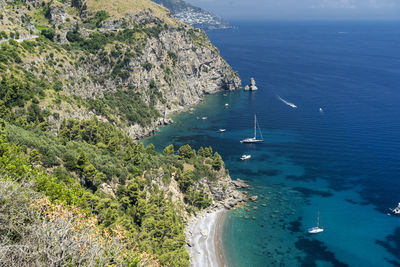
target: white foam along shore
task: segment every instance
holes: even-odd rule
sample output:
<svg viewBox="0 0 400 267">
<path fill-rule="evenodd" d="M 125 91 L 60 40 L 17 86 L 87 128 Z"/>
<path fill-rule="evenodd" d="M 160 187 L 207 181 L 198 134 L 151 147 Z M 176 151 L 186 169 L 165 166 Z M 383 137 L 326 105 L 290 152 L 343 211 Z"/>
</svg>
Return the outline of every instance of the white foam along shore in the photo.
<svg viewBox="0 0 400 267">
<path fill-rule="evenodd" d="M 225 266 L 221 241 L 221 227 L 226 209 L 218 209 L 216 210 L 206 210 L 191 219 L 188 223 L 186 228 L 187 244 L 187 250 L 190 256 L 190 266 L 197 267 L 207 267 L 212 266 L 221 267 Z"/>
</svg>

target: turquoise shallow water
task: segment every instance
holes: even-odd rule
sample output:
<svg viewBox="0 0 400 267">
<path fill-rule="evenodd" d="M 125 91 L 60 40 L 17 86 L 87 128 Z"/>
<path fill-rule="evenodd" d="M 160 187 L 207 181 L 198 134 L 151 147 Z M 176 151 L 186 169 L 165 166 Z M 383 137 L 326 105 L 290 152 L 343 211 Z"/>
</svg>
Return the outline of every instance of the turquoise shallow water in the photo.
<svg viewBox="0 0 400 267">
<path fill-rule="evenodd" d="M 249 193 L 259 195 L 259 200 L 245 208 L 229 212 L 223 231 L 224 248 L 230 266 L 392 266 L 400 264 L 400 218 L 387 215 L 388 209 L 400 201 L 399 159 L 400 155 L 400 25 L 395 23 L 350 22 L 300 23 L 264 22 L 250 23 L 238 22 L 235 30 L 209 32 L 210 38 L 233 67 L 239 71 L 245 84 L 250 77 L 255 77 L 259 91 L 250 93 L 241 91 L 206 97 L 204 104 L 198 106 L 193 114 L 182 114 L 175 117 L 177 123 L 162 128 L 160 132 L 144 141 L 154 143 L 159 150 L 171 143 L 178 146 L 187 143 L 196 148 L 210 145 L 222 155 L 232 177 L 246 179 L 252 187 Z M 265 140 L 265 144 L 240 144 L 239 140 L 252 135 L 252 121 L 256 112 Z M 318 209 L 325 232 L 310 237 L 306 232 L 308 227 L 315 226 Z M 299 107 L 294 109 L 279 100 L 278 95 Z M 244 153 L 253 155 L 249 161 L 243 162 L 238 158 Z M 227 128 L 227 133 L 217 133 L 218 128 Z M 207 115 L 207 120 L 195 119 Z M 321 106 L 324 112 L 318 112 Z"/>
</svg>

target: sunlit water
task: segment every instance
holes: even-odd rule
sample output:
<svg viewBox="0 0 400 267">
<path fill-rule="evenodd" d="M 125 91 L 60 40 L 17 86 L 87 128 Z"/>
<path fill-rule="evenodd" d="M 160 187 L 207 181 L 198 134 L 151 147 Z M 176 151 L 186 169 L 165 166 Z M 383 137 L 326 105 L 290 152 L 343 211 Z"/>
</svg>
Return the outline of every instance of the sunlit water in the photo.
<svg viewBox="0 0 400 267">
<path fill-rule="evenodd" d="M 211 39 L 234 69 L 238 71 L 245 85 L 254 76 L 259 88 L 257 92 L 237 92 L 208 96 L 193 114 L 186 113 L 175 117 L 176 123 L 163 128 L 157 135 L 144 141 L 154 143 L 159 150 L 171 143 L 177 146 L 188 143 L 193 147 L 211 146 L 222 155 L 232 178 L 246 179 L 252 187 L 248 194 L 259 195 L 259 200 L 242 209 L 229 212 L 224 226 L 223 237 L 226 258 L 231 266 L 341 266 L 392 266 L 400 263 L 400 218 L 386 215 L 400 200 L 400 23 L 363 23 L 332 23 L 294 23 L 267 22 L 247 23 L 239 22 L 234 30 L 208 32 Z M 242 144 L 238 141 L 253 135 L 253 117 L 256 113 L 265 140 L 264 144 Z M 325 231 L 317 235 L 307 235 L 307 228 L 315 226 L 318 210 Z M 239 159 L 243 153 L 251 154 L 252 158 L 244 162 Z M 225 133 L 217 133 L 218 128 L 227 128 Z M 207 120 L 196 119 L 207 115 Z M 286 103 L 295 104 L 295 108 Z"/>
</svg>

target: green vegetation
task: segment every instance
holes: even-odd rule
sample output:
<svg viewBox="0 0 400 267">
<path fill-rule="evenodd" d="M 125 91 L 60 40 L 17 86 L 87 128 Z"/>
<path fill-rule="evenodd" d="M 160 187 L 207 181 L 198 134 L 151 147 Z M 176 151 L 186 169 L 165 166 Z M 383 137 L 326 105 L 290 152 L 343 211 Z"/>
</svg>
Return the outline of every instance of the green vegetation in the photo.
<svg viewBox="0 0 400 267">
<path fill-rule="evenodd" d="M 162 18 L 149 16 L 150 20 L 136 24 L 121 17 L 115 17 L 114 5 L 130 7 L 136 0 L 105 1 L 101 0 L 44 1 L 35 4 L 31 1 L 6 1 L 11 14 L 6 20 L 15 24 L 12 30 L 0 31 L 0 97 L 0 204 L 0 259 L 6 259 L 5 265 L 38 266 L 55 265 L 136 266 L 138 262 L 150 265 L 189 266 L 189 256 L 185 250 L 184 217 L 211 205 L 212 201 L 207 184 L 226 174 L 221 157 L 210 148 L 201 148 L 197 151 L 186 145 L 181 147 L 167 146 L 162 153 L 156 152 L 153 145 L 144 146 L 141 142 L 135 142 L 123 131 L 133 125 L 150 126 L 161 116 L 156 107 L 166 103 L 163 77 L 153 77 L 160 65 L 149 58 L 145 59 L 144 52 L 149 39 L 158 40 L 161 32 L 177 25 L 175 20 L 170 18 L 166 11 L 149 2 L 141 5 L 144 14 L 162 12 Z M 175 66 L 179 59 L 175 52 L 165 51 L 166 55 L 159 55 L 164 61 L 161 67 L 165 72 L 165 80 L 172 84 Z M 136 69 L 150 76 L 144 88 L 137 88 Z M 121 27 L 115 31 L 102 28 L 107 20 L 121 19 Z M 67 15 L 60 20 L 54 17 L 51 8 L 65 6 Z M 22 42 L 16 41 L 21 36 L 31 38 Z M 25 25 L 35 25 L 37 31 Z"/>
<path fill-rule="evenodd" d="M 113 121 L 115 115 L 120 116 L 123 121 L 127 121 L 131 124 L 137 123 L 141 125 L 148 125 L 156 118 L 160 116 L 159 112 L 156 110 L 154 106 L 148 106 L 141 98 L 139 93 L 132 90 L 119 90 L 114 93 L 105 93 L 103 98 L 89 100 L 89 107 L 94 110 L 98 113 L 106 117 L 109 121 Z"/>
<path fill-rule="evenodd" d="M 84 22 L 93 24 L 97 27 L 100 27 L 103 21 L 104 21 L 110 17 L 109 13 L 107 11 L 103 10 L 96 12 L 94 16 L 86 20 L 86 21 Z"/>
<path fill-rule="evenodd" d="M 130 44 L 136 43 L 143 38 L 158 37 L 158 36 L 163 28 L 160 24 L 152 27 L 146 27 L 138 25 L 132 28 L 122 30 L 116 33 L 112 32 L 102 33 L 96 31 L 90 34 L 88 38 L 84 39 L 80 33 L 80 27 L 78 23 L 77 23 L 72 31 L 68 31 L 66 37 L 68 41 L 72 43 L 73 47 L 77 49 L 82 49 L 87 51 L 91 53 L 95 53 L 104 48 L 108 44 L 116 42 L 122 42 Z"/>
<path fill-rule="evenodd" d="M 153 144 L 145 147 L 140 143 L 135 143 L 122 132 L 110 124 L 102 122 L 95 117 L 89 121 L 66 120 L 62 123 L 58 136 L 33 128 L 28 130 L 5 122 L 1 123 L 0 155 L 2 159 L 0 163 L 1 177 L 23 186 L 27 182 L 33 185 L 32 190 L 45 195 L 54 203 L 76 206 L 80 212 L 97 218 L 97 225 L 111 232 L 121 229 L 125 232 L 128 244 L 138 244 L 140 251 L 150 252 L 163 264 L 175 266 L 188 266 L 188 255 L 184 248 L 185 241 L 184 226 L 175 205 L 153 181 L 161 169 L 164 176 L 163 181 L 169 183 L 171 177 L 175 177 L 180 189 L 184 193 L 187 211 L 208 207 L 213 201 L 206 193 L 193 187 L 202 178 L 216 179 L 218 172 L 208 163 L 219 157 L 216 152 L 213 156 L 211 148 L 201 148 L 197 153 L 188 145 L 180 147 L 176 155 L 172 145 L 166 147 L 163 154 L 155 153 Z M 104 187 L 105 183 L 115 185 L 111 192 Z M 185 171 L 185 164 L 193 167 Z M 44 168 L 53 170 L 49 175 Z M 135 261 L 135 256 L 128 256 Z"/>
<path fill-rule="evenodd" d="M 176 65 L 178 59 L 177 55 L 173 52 L 172 51 L 168 51 L 167 53 L 168 57 L 172 60 L 174 66 L 175 65 Z"/>
<path fill-rule="evenodd" d="M 46 29 L 42 29 L 41 34 L 47 38 L 52 41 L 54 40 L 55 32 L 55 30 L 51 28 L 44 28 Z"/>
</svg>

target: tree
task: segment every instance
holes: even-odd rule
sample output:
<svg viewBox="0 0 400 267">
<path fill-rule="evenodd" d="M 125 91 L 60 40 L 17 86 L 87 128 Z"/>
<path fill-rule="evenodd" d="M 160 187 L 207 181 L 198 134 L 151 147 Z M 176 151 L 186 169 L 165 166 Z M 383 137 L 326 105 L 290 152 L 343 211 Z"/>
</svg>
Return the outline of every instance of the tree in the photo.
<svg viewBox="0 0 400 267">
<path fill-rule="evenodd" d="M 198 151 L 198 155 L 199 155 L 206 158 L 208 157 L 212 157 L 212 154 L 213 152 L 211 147 L 205 147 L 207 148 L 200 147 L 200 149 Z"/>
<path fill-rule="evenodd" d="M 178 151 L 178 156 L 182 159 L 189 159 L 195 156 L 195 152 L 192 149 L 189 144 L 187 144 L 185 145 L 180 147 Z"/>
<path fill-rule="evenodd" d="M 52 41 L 54 40 L 55 32 L 55 30 L 51 28 L 46 28 L 42 30 L 41 33 L 44 36 L 48 39 Z"/>
<path fill-rule="evenodd" d="M 35 149 L 32 149 L 29 154 L 29 160 L 32 165 L 40 164 L 40 156 L 39 152 Z"/>
<path fill-rule="evenodd" d="M 163 154 L 166 156 L 173 155 L 174 153 L 174 148 L 173 144 L 168 145 L 170 146 L 165 147 L 164 151 L 163 149 Z"/>
<path fill-rule="evenodd" d="M 214 170 L 220 170 L 223 165 L 223 162 L 221 156 L 217 153 L 219 152 L 215 152 L 214 157 L 213 155 L 212 166 Z"/>
<path fill-rule="evenodd" d="M 149 144 L 145 149 L 146 153 L 150 155 L 155 155 L 155 146 L 153 144 Z"/>
</svg>

